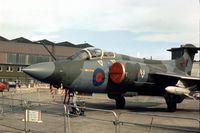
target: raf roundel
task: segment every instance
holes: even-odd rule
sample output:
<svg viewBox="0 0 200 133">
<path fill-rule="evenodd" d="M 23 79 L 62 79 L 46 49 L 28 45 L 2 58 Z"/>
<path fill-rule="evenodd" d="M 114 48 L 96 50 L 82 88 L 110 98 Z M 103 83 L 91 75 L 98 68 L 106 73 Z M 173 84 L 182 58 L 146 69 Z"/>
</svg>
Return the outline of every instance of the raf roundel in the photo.
<svg viewBox="0 0 200 133">
<path fill-rule="evenodd" d="M 93 76 L 93 84 L 94 86 L 98 86 L 102 85 L 105 79 L 105 73 L 102 69 L 98 68 L 94 71 Z"/>
</svg>

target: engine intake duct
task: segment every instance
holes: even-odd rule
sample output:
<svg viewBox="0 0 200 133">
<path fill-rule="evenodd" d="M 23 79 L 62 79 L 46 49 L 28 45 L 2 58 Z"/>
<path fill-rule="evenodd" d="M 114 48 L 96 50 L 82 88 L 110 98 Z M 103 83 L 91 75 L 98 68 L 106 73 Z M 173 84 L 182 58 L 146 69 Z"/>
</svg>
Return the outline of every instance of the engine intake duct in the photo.
<svg viewBox="0 0 200 133">
<path fill-rule="evenodd" d="M 112 82 L 116 84 L 126 84 L 126 85 L 130 84 L 134 84 L 137 79 L 138 79 L 139 65 L 140 64 L 126 63 L 125 65 L 119 62 L 116 62 L 112 64 L 109 71 L 109 75 Z"/>
</svg>

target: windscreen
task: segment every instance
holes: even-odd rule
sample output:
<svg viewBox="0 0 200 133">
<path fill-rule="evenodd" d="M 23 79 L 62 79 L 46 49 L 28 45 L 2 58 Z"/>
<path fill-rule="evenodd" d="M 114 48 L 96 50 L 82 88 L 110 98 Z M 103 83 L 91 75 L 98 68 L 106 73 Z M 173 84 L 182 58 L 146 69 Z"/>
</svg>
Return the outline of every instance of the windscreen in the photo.
<svg viewBox="0 0 200 133">
<path fill-rule="evenodd" d="M 68 58 L 68 59 L 73 60 L 85 60 L 89 59 L 89 56 L 87 52 L 83 50 L 81 51 L 80 51 L 69 57 Z"/>
</svg>

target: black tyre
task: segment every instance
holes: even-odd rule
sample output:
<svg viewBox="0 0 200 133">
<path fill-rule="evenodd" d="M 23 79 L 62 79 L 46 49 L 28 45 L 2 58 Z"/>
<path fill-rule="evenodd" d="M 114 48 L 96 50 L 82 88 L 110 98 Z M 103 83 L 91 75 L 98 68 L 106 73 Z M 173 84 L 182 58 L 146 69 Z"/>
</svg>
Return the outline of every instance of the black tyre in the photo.
<svg viewBox="0 0 200 133">
<path fill-rule="evenodd" d="M 174 102 L 170 102 L 172 103 L 168 103 L 167 106 L 167 110 L 170 112 L 175 112 L 177 108 L 177 104 Z"/>
<path fill-rule="evenodd" d="M 175 95 L 167 93 L 165 94 L 165 98 L 167 105 L 167 110 L 170 112 L 175 112 L 177 108 L 177 104 Z"/>
<path fill-rule="evenodd" d="M 115 99 L 116 101 L 116 108 L 119 109 L 124 109 L 125 107 L 125 98 L 122 96 L 120 96 Z"/>
</svg>

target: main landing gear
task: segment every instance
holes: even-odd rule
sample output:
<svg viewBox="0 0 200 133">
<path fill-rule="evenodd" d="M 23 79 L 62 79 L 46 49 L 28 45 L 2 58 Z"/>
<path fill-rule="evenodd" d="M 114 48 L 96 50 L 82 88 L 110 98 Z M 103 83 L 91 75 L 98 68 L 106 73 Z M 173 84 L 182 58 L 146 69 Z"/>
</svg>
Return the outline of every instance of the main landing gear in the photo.
<svg viewBox="0 0 200 133">
<path fill-rule="evenodd" d="M 108 97 L 111 99 L 115 99 L 116 103 L 116 108 L 119 109 L 124 109 L 125 108 L 125 104 L 126 102 L 124 96 L 121 94 L 108 94 Z"/>
<path fill-rule="evenodd" d="M 177 108 L 177 104 L 174 100 L 173 97 L 175 97 L 171 94 L 168 94 L 165 98 L 167 106 L 167 110 L 170 112 L 175 112 Z"/>
<path fill-rule="evenodd" d="M 182 102 L 184 98 L 183 98 L 180 96 L 172 94 L 166 92 L 164 96 L 167 106 L 167 110 L 170 112 L 175 112 L 177 108 L 177 103 L 181 103 Z"/>
</svg>

